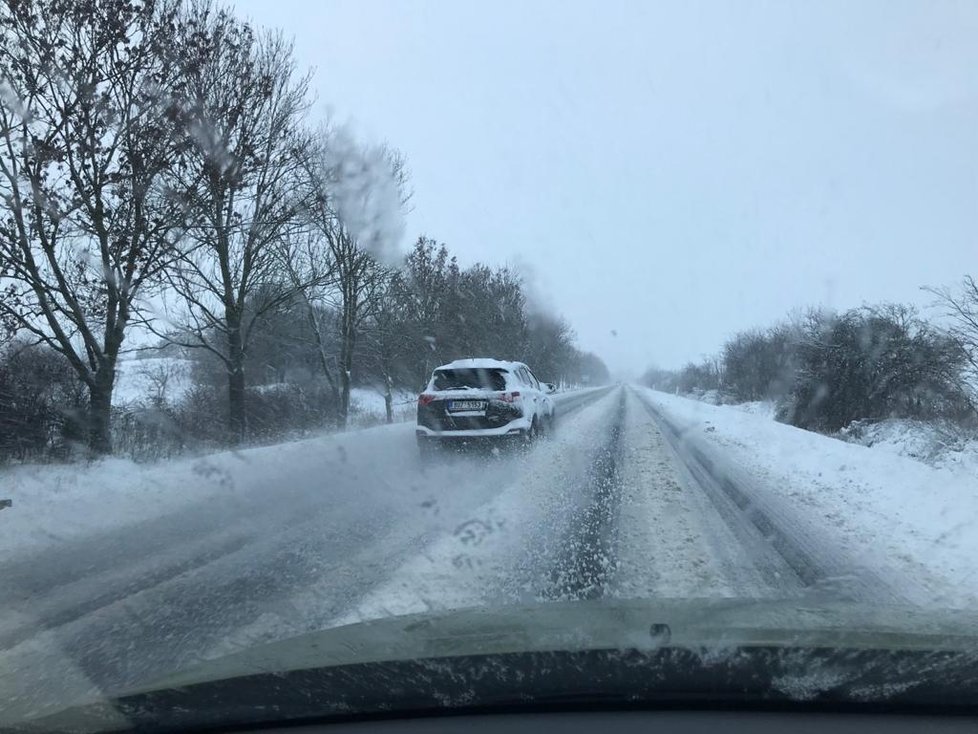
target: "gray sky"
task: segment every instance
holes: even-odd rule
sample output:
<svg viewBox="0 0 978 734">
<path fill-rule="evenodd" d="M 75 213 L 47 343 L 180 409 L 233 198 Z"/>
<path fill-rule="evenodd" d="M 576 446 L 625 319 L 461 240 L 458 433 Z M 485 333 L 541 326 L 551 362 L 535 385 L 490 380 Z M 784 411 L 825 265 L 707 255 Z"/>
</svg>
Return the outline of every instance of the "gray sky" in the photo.
<svg viewBox="0 0 978 734">
<path fill-rule="evenodd" d="M 407 155 L 415 192 L 404 247 L 421 232 L 445 242 L 464 262 L 520 263 L 530 270 L 539 293 L 573 323 L 583 347 L 597 351 L 613 369 L 638 373 L 652 362 L 671 368 L 716 350 L 727 335 L 742 328 L 769 323 L 795 308 L 818 304 L 841 308 L 882 300 L 929 302 L 918 286 L 953 282 L 978 268 L 978 3 L 920 2 L 596 2 L 588 3 L 236 0 L 241 15 L 295 36 L 299 64 L 316 67 L 314 86 L 322 109 L 369 141 L 387 140 Z"/>
</svg>

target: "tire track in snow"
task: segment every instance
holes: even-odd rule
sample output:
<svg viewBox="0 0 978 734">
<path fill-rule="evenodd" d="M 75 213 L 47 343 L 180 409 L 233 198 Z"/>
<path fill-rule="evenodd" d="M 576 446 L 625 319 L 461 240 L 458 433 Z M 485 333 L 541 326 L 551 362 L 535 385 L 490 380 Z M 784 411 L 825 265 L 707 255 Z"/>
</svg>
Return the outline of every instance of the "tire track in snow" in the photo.
<svg viewBox="0 0 978 734">
<path fill-rule="evenodd" d="M 605 595 L 606 586 L 617 571 L 616 551 L 618 518 L 621 501 L 621 481 L 620 468 L 625 409 L 625 393 L 622 389 L 607 442 L 596 452 L 579 490 L 588 501 L 572 515 L 565 534 L 560 542 L 556 560 L 549 573 L 549 583 L 541 595 L 548 600 L 594 599 Z"/>
<path fill-rule="evenodd" d="M 70 605 L 39 610 L 30 609 L 29 614 L 21 613 L 19 622 L 0 626 L 0 651 L 11 647 L 45 630 L 62 626 L 91 613 L 132 596 L 148 588 L 152 588 L 238 552 L 251 540 L 243 534 L 230 533 L 227 538 L 218 544 L 208 543 L 200 553 L 173 563 L 152 567 L 137 577 L 126 578 L 120 585 L 106 585 L 104 591 L 93 596 L 83 588 L 76 592 L 75 599 Z M 2 598 L 13 600 L 15 593 L 21 597 L 29 599 L 32 592 L 16 585 L 17 578 L 9 581 L 5 577 L 0 585 Z"/>
<path fill-rule="evenodd" d="M 560 556 L 560 542 L 582 502 L 579 478 L 587 475 L 595 445 L 604 446 L 617 409 L 610 389 L 597 392 L 570 421 L 566 411 L 554 434 L 513 460 L 524 464 L 518 477 L 500 487 L 497 495 L 473 511 L 465 521 L 439 535 L 394 569 L 386 582 L 364 592 L 359 601 L 342 614 L 321 621 L 321 629 L 386 616 L 476 606 L 526 602 L 544 598 L 545 591 L 551 588 L 551 572 Z"/>
<path fill-rule="evenodd" d="M 753 511 L 745 492 L 736 486 L 728 476 L 719 473 L 714 462 L 708 459 L 699 448 L 684 439 L 682 433 L 659 413 L 643 396 L 639 395 L 640 402 L 650 415 L 690 477 L 745 549 L 754 566 L 766 584 L 771 588 L 794 592 L 817 581 L 822 576 L 811 559 L 790 546 L 790 542 L 783 534 L 779 534 L 780 543 L 773 543 L 771 533 L 773 525 L 768 519 Z"/>
<path fill-rule="evenodd" d="M 617 575 L 606 595 L 622 599 L 772 597 L 770 587 L 758 573 L 749 554 L 686 470 L 654 420 L 644 408 L 633 390 L 628 390 L 621 465 L 621 505 L 619 513 L 617 555 L 618 562 Z"/>
<path fill-rule="evenodd" d="M 42 578 L 32 578 L 27 567 L 19 576 L 26 596 L 36 602 L 5 624 L 5 630 L 32 629 L 34 634 L 0 653 L 0 694 L 27 710 L 62 703 L 70 690 L 86 695 L 141 685 L 211 657 L 327 626 L 329 621 L 357 606 L 365 595 L 390 583 L 392 571 L 431 551 L 442 533 L 448 532 L 448 556 L 422 566 L 411 590 L 423 610 L 427 588 L 465 604 L 477 597 L 470 581 L 480 570 L 477 563 L 506 554 L 498 547 L 524 536 L 514 528 L 533 514 L 533 507 L 560 487 L 561 470 L 575 471 L 575 462 L 584 460 L 590 436 L 579 435 L 608 404 L 611 388 L 561 395 L 557 431 L 525 455 L 500 457 L 487 462 L 464 456 L 431 464 L 419 460 L 411 427 L 355 432 L 302 445 L 331 453 L 315 463 L 316 473 L 293 472 L 290 477 L 308 482 L 274 495 L 275 501 L 266 507 L 267 488 L 253 487 L 236 502 L 194 504 L 186 513 L 210 510 L 205 521 L 246 539 L 238 548 L 218 544 L 225 534 L 208 535 L 178 513 L 126 531 L 127 545 L 118 545 L 121 535 L 113 532 L 72 542 L 41 561 Z M 105 577 L 114 567 L 89 569 L 90 588 L 67 589 L 60 567 L 46 566 L 61 557 L 81 556 L 94 547 L 130 564 L 131 576 Z M 478 509 L 507 490 L 509 497 L 484 518 Z M 146 554 L 161 561 L 159 568 L 143 569 Z M 159 547 L 174 551 L 174 558 L 158 558 Z M 442 585 L 437 577 L 440 573 L 456 574 Z M 492 566 L 481 568 L 483 575 L 493 575 Z M 96 564 L 90 555 L 78 564 Z"/>
<path fill-rule="evenodd" d="M 837 551 L 793 528 L 788 519 L 759 499 L 747 480 L 734 473 L 730 467 L 724 467 L 695 440 L 669 421 L 640 393 L 639 400 L 655 421 L 679 459 L 730 528 L 749 552 L 754 565 L 771 587 L 790 594 L 802 590 L 811 596 L 824 595 L 839 599 L 894 602 L 904 600 L 877 574 L 839 555 Z"/>
</svg>

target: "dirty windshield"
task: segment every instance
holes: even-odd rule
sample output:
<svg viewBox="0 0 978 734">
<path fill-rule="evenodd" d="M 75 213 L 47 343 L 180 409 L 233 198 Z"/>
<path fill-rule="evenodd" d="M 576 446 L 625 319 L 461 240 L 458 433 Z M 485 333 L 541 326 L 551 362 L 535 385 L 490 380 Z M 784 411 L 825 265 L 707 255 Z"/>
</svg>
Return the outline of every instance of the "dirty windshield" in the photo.
<svg viewBox="0 0 978 734">
<path fill-rule="evenodd" d="M 241 677 L 355 666 L 315 701 L 338 712 L 500 705 L 546 695 L 584 705 L 587 694 L 643 700 L 649 689 L 627 690 L 607 658 L 598 688 L 559 675 L 559 653 L 663 648 L 726 652 L 761 640 L 787 653 L 779 668 L 757 661 L 746 679 L 788 702 L 851 689 L 861 702 L 916 695 L 920 681 L 945 681 L 942 702 L 966 698 L 944 675 L 909 678 L 907 663 L 877 665 L 870 683 L 840 672 L 807 678 L 795 650 L 958 650 L 978 640 L 978 464 L 978 3 L 920 0 L 541 1 L 283 0 L 0 0 L 0 727 L 75 728 L 77 711 L 100 704 L 118 720 L 84 718 L 89 728 L 160 728 L 171 713 L 187 728 L 224 728 L 221 715 L 301 716 L 290 701 L 261 699 L 234 686 Z M 405 671 L 378 680 L 383 663 L 502 655 L 488 677 L 449 690 Z M 147 691 L 185 691 L 173 705 L 126 698 Z M 675 695 L 698 681 L 648 673 Z M 245 708 L 227 705 L 204 684 L 218 680 Z M 518 655 L 557 654 L 552 668 Z M 262 693 L 308 690 L 293 680 Z"/>
</svg>

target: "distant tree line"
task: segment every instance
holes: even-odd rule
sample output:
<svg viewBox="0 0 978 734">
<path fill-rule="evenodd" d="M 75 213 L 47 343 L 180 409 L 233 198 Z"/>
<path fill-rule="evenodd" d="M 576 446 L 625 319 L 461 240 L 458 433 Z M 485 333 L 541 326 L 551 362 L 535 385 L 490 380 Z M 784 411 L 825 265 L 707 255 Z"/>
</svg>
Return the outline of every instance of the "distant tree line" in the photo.
<svg viewBox="0 0 978 734">
<path fill-rule="evenodd" d="M 400 267 L 379 268 L 373 274 L 369 297 L 360 302 L 348 358 L 344 350 L 345 322 L 342 304 L 329 296 L 313 301 L 306 292 L 289 300 L 256 327 L 243 367 L 260 389 L 250 403 L 248 422 L 252 432 L 262 438 L 281 433 L 280 421 L 269 424 L 269 385 L 281 403 L 296 395 L 290 428 L 311 427 L 325 422 L 342 424 L 346 419 L 335 375 L 349 368 L 350 384 L 371 386 L 384 396 L 388 421 L 393 419 L 394 392 L 399 389 L 415 392 L 423 388 L 435 366 L 463 357 L 487 356 L 528 362 L 540 378 L 567 385 L 604 384 L 611 378 L 601 358 L 576 348 L 573 331 L 563 319 L 529 307 L 521 277 L 511 269 L 477 264 L 463 269 L 445 244 L 420 236 Z M 208 404 L 207 413 L 223 414 L 225 397 L 219 388 L 224 378 L 224 364 L 208 353 L 195 361 L 196 405 Z M 187 425 L 182 433 L 200 440 L 218 441 L 220 434 Z"/>
<path fill-rule="evenodd" d="M 921 317 L 913 307 L 896 304 L 863 307 L 837 313 L 816 309 L 769 327 L 741 332 L 728 339 L 718 356 L 689 364 L 676 372 L 651 368 L 644 376 L 644 383 L 661 390 L 702 396 L 708 394 L 720 402 L 770 401 L 776 403 L 778 420 L 811 430 L 834 433 L 856 421 L 877 421 L 890 418 L 940 419 L 975 427 L 978 389 L 978 289 L 972 278 L 966 278 L 958 289 L 932 289 L 945 316 L 942 327 Z"/>
<path fill-rule="evenodd" d="M 0 347 L 0 453 L 23 455 L 83 444 L 91 454 L 110 453 L 121 441 L 127 449 L 136 436 L 207 435 L 216 445 L 232 445 L 325 424 L 346 425 L 353 382 L 376 382 L 390 388 L 419 384 L 426 370 L 442 359 L 473 354 L 524 358 L 545 377 L 572 382 L 606 379 L 600 360 L 577 351 L 567 324 L 529 308 L 517 273 L 483 265 L 461 268 L 442 246 L 423 238 L 405 261 L 396 255 L 410 198 L 407 163 L 393 147 L 360 145 L 343 130 L 310 118 L 309 76 L 296 70 L 291 44 L 278 33 L 259 31 L 207 0 L 116 2 L 102 0 L 3 1 L 0 10 Z M 151 341 L 171 354 L 192 355 L 199 366 L 193 404 L 156 406 L 138 423 L 112 409 L 120 357 Z M 266 387 L 298 365 L 309 372 L 301 388 Z"/>
<path fill-rule="evenodd" d="M 421 236 L 401 267 L 383 270 L 358 322 L 351 363 L 351 383 L 370 386 L 385 396 L 388 420 L 394 419 L 394 395 L 397 390 L 419 391 L 435 366 L 457 358 L 483 355 L 527 361 L 541 378 L 568 385 L 603 384 L 609 380 L 608 370 L 598 356 L 576 349 L 572 330 L 563 319 L 529 308 L 520 277 L 509 269 L 478 264 L 462 269 L 445 245 Z M 328 300 L 312 302 L 305 293 L 293 295 L 255 325 L 241 368 L 250 379 L 245 391 L 245 422 L 250 440 L 266 441 L 342 423 L 336 374 L 343 358 L 343 317 L 341 305 Z M 111 422 L 115 451 L 140 458 L 176 455 L 188 447 L 213 448 L 227 445 L 227 422 L 214 417 L 228 415 L 226 362 L 213 351 L 192 349 L 170 342 L 148 354 L 191 360 L 190 391 L 178 399 L 172 393 L 172 383 L 178 378 L 165 363 L 146 367 L 151 388 L 140 406 L 113 410 Z M 0 457 L 24 459 L 44 455 L 64 457 L 85 440 L 86 389 L 62 354 L 47 346 L 17 338 L 0 351 Z"/>
</svg>

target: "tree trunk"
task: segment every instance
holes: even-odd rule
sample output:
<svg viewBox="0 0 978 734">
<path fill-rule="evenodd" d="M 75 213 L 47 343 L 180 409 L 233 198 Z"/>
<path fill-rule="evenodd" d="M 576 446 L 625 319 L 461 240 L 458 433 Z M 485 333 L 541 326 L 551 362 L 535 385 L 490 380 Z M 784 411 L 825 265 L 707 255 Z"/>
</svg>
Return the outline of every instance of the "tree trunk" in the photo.
<svg viewBox="0 0 978 734">
<path fill-rule="evenodd" d="M 338 406 L 340 403 L 340 394 L 339 389 L 329 364 L 329 360 L 323 340 L 319 322 L 316 317 L 313 305 L 306 298 L 305 302 L 306 306 L 307 320 L 314 336 L 320 367 L 326 379 L 334 405 Z"/>
<path fill-rule="evenodd" d="M 94 375 L 94 382 L 89 389 L 89 405 L 87 419 L 87 439 L 89 452 L 94 456 L 100 456 L 110 454 L 112 450 L 111 434 L 110 430 L 112 390 L 114 381 L 114 365 L 105 365 Z"/>
<path fill-rule="evenodd" d="M 340 428 L 346 428 L 348 420 L 354 351 L 356 346 L 356 317 L 358 309 L 358 304 L 356 294 L 352 288 L 348 288 L 344 298 L 342 318 L 340 358 L 340 397 L 338 423 Z"/>
<path fill-rule="evenodd" d="M 244 441 L 246 429 L 246 402 L 244 360 L 244 352 L 241 338 L 240 323 L 240 318 L 234 315 L 229 315 L 228 319 L 230 328 L 228 334 L 228 437 L 230 445 L 239 445 Z"/>
<path fill-rule="evenodd" d="M 392 381 L 389 375 L 385 375 L 385 392 L 384 396 L 386 416 L 386 422 L 390 424 L 394 423 L 392 400 Z"/>
<path fill-rule="evenodd" d="M 228 437 L 230 445 L 240 445 L 244 440 L 246 427 L 245 408 L 245 383 L 243 367 L 231 368 L 228 377 L 228 396 L 229 400 L 228 417 Z"/>
<path fill-rule="evenodd" d="M 340 385 L 340 396 L 338 416 L 338 423 L 340 428 L 346 428 L 349 415 L 350 396 L 351 388 L 351 366 L 348 351 L 344 348 L 341 354 Z"/>
</svg>

